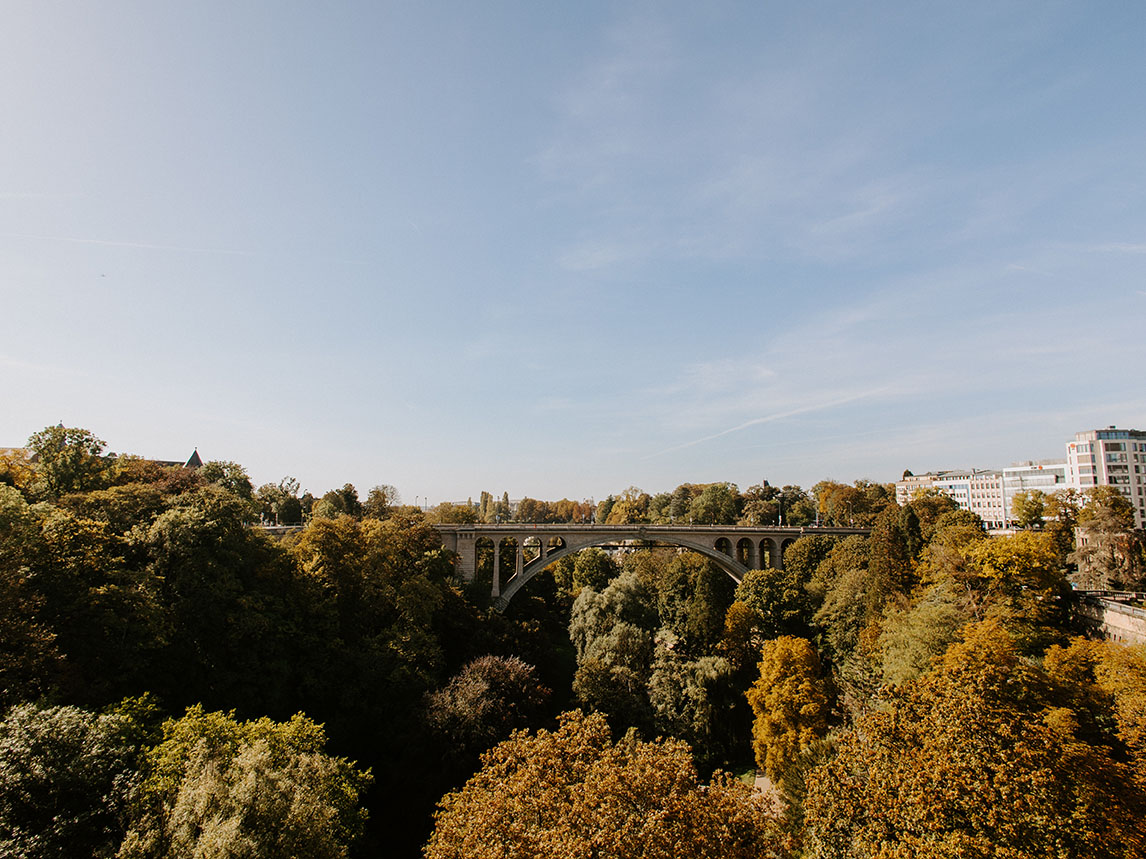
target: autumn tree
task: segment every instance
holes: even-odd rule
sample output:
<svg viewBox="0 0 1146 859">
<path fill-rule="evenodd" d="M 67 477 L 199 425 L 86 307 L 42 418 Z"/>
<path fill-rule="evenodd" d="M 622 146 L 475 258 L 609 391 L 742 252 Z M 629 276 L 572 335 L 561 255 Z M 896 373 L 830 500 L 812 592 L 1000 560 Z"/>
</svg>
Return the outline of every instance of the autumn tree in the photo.
<svg viewBox="0 0 1146 859">
<path fill-rule="evenodd" d="M 758 766 L 766 770 L 773 782 L 778 782 L 785 768 L 806 748 L 826 733 L 829 703 L 818 655 L 808 640 L 791 636 L 782 636 L 763 644 L 759 666 L 759 677 L 748 693 L 748 701 L 754 711 L 753 746 Z"/>
<path fill-rule="evenodd" d="M 565 713 L 556 731 L 519 732 L 484 756 L 482 769 L 459 791 L 446 795 L 439 804 L 433 834 L 424 850 L 425 859 L 481 859 L 512 856 L 675 858 L 685 856 L 716 856 L 751 859 L 781 855 L 783 839 L 768 801 L 740 783 L 720 776 L 707 785 L 699 780 L 687 746 L 676 739 L 642 743 L 631 735 L 614 744 L 603 716 Z"/>
<path fill-rule="evenodd" d="M 468 504 L 453 504 L 446 501 L 427 511 L 426 519 L 427 523 L 436 524 L 474 524 L 478 522 L 480 514 L 477 508 Z"/>
<path fill-rule="evenodd" d="M 648 521 L 648 504 L 651 497 L 636 486 L 630 486 L 612 504 L 606 517 L 602 520 L 599 515 L 598 520 L 610 525 L 638 523 Z"/>
<path fill-rule="evenodd" d="M 1046 651 L 1044 665 L 1048 674 L 1065 692 L 1065 700 L 1058 702 L 1070 707 L 1080 735 L 1108 744 L 1118 752 L 1124 752 L 1134 767 L 1139 784 L 1146 788 L 1146 654 L 1141 647 L 1133 647 L 1117 643 L 1076 638 L 1066 646 L 1053 646 Z"/>
<path fill-rule="evenodd" d="M 1114 759 L 1103 745 L 1090 743 L 1076 733 L 1077 720 L 1069 710 L 1048 704 L 1046 673 L 1020 659 L 1011 637 L 1000 624 L 990 621 L 965 628 L 963 637 L 930 672 L 890 693 L 881 706 L 868 712 L 839 740 L 837 755 L 811 772 L 805 804 L 807 851 L 811 857 L 973 856 L 1044 857 L 1139 857 L 1146 854 L 1140 819 L 1146 798 L 1125 765 Z"/>
<path fill-rule="evenodd" d="M 1026 531 L 1007 536 L 998 536 L 972 543 L 966 549 L 968 584 L 976 590 L 987 617 L 995 617 L 1006 623 L 1021 650 L 1032 654 L 1041 653 L 1049 644 L 1062 639 L 1067 619 L 1067 602 L 1070 590 L 1050 535 Z"/>
</svg>

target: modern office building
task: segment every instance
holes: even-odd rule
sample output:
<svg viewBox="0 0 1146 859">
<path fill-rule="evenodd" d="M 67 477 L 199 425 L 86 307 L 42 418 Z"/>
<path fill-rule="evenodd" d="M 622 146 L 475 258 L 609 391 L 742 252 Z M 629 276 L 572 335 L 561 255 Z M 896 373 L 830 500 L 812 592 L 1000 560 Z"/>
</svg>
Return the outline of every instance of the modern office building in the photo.
<svg viewBox="0 0 1146 859">
<path fill-rule="evenodd" d="M 1067 477 L 1068 467 L 1066 459 L 1048 459 L 1018 462 L 1003 469 L 1003 492 L 1004 520 L 1008 525 L 1013 524 L 1013 500 L 1016 493 L 1037 490 L 1046 494 L 1052 494 L 1071 488 Z"/>
<path fill-rule="evenodd" d="M 1121 429 L 1111 426 L 1104 429 L 1078 432 L 1073 440 L 1067 443 L 1067 482 L 1073 488 L 1084 491 L 1095 486 L 1107 485 L 1115 487 L 1131 502 L 1135 512 L 1135 527 L 1146 527 L 1146 432 L 1133 429 Z"/>
</svg>

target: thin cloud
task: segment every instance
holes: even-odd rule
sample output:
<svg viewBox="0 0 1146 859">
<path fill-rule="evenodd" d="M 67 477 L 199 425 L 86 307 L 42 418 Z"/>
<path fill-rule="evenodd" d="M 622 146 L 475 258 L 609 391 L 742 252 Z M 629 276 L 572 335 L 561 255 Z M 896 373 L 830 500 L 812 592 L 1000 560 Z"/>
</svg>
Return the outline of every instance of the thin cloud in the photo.
<svg viewBox="0 0 1146 859">
<path fill-rule="evenodd" d="M 100 246 L 193 253 L 245 256 L 254 256 L 256 252 L 243 250 L 214 248 L 203 248 L 108 240 L 73 237 L 11 233 L 0 233 L 1 237 L 49 241 L 53 241 Z"/>
<path fill-rule="evenodd" d="M 1093 252 L 1108 253 L 1146 254 L 1146 243 L 1106 243 L 1092 246 L 1087 249 Z"/>
</svg>

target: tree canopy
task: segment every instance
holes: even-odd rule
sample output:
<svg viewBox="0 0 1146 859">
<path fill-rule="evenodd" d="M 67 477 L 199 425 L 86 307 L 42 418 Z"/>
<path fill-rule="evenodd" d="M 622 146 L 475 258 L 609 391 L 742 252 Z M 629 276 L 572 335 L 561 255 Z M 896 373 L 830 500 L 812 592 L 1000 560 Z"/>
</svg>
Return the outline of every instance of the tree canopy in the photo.
<svg viewBox="0 0 1146 859">
<path fill-rule="evenodd" d="M 766 800 L 739 782 L 721 776 L 706 784 L 699 779 L 686 745 L 674 740 L 643 742 L 630 735 L 615 744 L 603 716 L 566 713 L 555 731 L 519 732 L 484 756 L 482 768 L 462 789 L 443 797 L 436 815 L 434 832 L 424 851 L 426 859 L 474 859 L 515 856 L 588 857 L 630 857 L 674 859 L 684 856 L 765 857 L 781 855 L 784 837 Z"/>
</svg>

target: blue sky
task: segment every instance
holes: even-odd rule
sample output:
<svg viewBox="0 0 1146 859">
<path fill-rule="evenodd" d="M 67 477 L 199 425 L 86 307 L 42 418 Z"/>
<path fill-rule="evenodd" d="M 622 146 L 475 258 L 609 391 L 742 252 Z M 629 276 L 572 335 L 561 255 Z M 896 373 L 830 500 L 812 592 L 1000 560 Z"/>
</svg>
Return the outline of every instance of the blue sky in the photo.
<svg viewBox="0 0 1146 859">
<path fill-rule="evenodd" d="M 292 474 L 316 494 L 343 483 L 394 483 L 407 501 L 462 499 L 487 491 L 554 499 L 727 479 L 738 484 L 897 479 L 904 468 L 986 467 L 1059 454 L 1074 431 L 1113 424 L 1146 428 L 1146 348 L 1146 5 L 1138 2 L 790 3 L 132 3 L 12 2 L 0 38 L 0 384 L 0 444 L 18 444 L 49 422 L 88 427 L 118 451 L 171 459 L 191 453 L 244 463 L 257 484 Z"/>
</svg>

